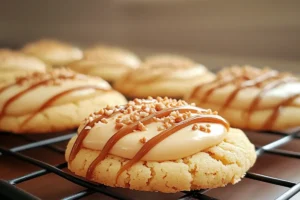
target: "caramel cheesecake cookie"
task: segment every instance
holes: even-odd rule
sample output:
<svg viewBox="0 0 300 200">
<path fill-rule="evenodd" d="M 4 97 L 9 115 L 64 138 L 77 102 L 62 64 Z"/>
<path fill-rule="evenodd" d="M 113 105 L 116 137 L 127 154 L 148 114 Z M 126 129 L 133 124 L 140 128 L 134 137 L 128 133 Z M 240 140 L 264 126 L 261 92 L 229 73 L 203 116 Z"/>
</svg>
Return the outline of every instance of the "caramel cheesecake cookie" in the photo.
<svg viewBox="0 0 300 200">
<path fill-rule="evenodd" d="M 132 70 L 114 84 L 114 88 L 121 92 L 129 97 L 137 97 L 144 98 L 148 96 L 167 96 L 177 98 L 181 98 L 186 92 L 190 90 L 195 86 L 201 83 L 207 82 L 214 79 L 215 75 L 208 71 L 203 65 L 196 63 L 188 58 L 173 56 L 167 55 L 169 56 L 158 56 L 152 57 L 146 60 L 138 69 Z"/>
<path fill-rule="evenodd" d="M 45 72 L 46 70 L 46 64 L 37 58 L 32 56 L 30 56 L 20 52 L 8 49 L 0 49 L 0 84 L 2 84 L 5 82 L 13 81 L 16 77 L 27 74 L 27 73 L 36 72 Z"/>
<path fill-rule="evenodd" d="M 198 105 L 205 108 L 211 108 L 217 111 L 230 122 L 233 127 L 257 130 L 272 130 L 276 131 L 299 127 L 300 125 L 300 83 L 298 78 L 286 73 L 281 73 L 277 71 L 269 69 L 260 69 L 249 66 L 240 67 L 236 66 L 227 68 L 218 73 L 216 80 L 208 83 L 197 86 L 186 98 L 188 102 L 194 102 Z"/>
<path fill-rule="evenodd" d="M 137 68 L 140 64 L 140 59 L 133 53 L 127 50 L 121 48 L 106 46 L 97 46 L 92 48 L 84 50 L 84 58 L 77 62 L 70 64 L 68 67 L 75 71 L 85 74 L 96 76 L 98 76 L 110 82 L 114 82 L 121 77 L 131 69 Z"/>
<path fill-rule="evenodd" d="M 43 39 L 38 41 L 32 42 L 24 46 L 22 50 L 24 52 L 27 54 L 35 56 L 39 58 L 45 62 L 51 67 L 60 67 L 81 59 L 82 59 L 83 55 L 82 51 L 78 48 L 70 44 L 55 40 L 49 39 Z"/>
<path fill-rule="evenodd" d="M 18 133 L 44 133 L 62 131 L 72 129 L 79 126 L 82 120 L 92 112 L 107 105 L 114 105 L 125 104 L 127 101 L 121 94 L 113 90 L 107 82 L 101 79 L 78 74 L 70 70 L 62 69 L 57 69 L 46 73 L 42 73 L 36 72 L 30 75 L 18 78 L 12 83 L 7 84 L 0 88 L 0 130 Z"/>
<path fill-rule="evenodd" d="M 256 159 L 255 149 L 241 130 L 231 128 L 225 119 L 210 110 L 203 109 L 190 105 L 183 101 L 164 98 L 150 99 L 136 99 L 125 105 L 105 108 L 98 111 L 89 116 L 83 124 L 79 127 L 77 135 L 72 138 L 68 144 L 66 152 L 66 159 L 68 163 L 68 168 L 77 175 L 84 177 L 91 181 L 114 187 L 120 187 L 146 191 L 157 191 L 170 193 L 208 188 L 222 187 L 230 183 L 235 184 L 244 176 L 246 171 L 253 165 Z"/>
</svg>

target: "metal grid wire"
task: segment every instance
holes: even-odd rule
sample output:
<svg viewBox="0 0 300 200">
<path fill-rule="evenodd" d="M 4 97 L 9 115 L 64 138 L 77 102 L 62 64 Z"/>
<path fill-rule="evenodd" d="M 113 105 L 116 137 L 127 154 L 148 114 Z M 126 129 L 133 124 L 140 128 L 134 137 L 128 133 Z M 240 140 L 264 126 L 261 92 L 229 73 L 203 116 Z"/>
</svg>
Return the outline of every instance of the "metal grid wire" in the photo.
<svg viewBox="0 0 300 200">
<path fill-rule="evenodd" d="M 0 146 L 0 155 L 8 155 L 41 168 L 41 170 L 35 171 L 20 177 L 18 177 L 12 180 L 0 180 L 0 195 L 10 199 L 21 199 L 25 200 L 29 199 L 31 200 L 39 198 L 17 187 L 17 185 L 35 178 L 40 177 L 49 173 L 53 173 L 67 180 L 86 188 L 86 189 L 71 195 L 63 198 L 65 200 L 81 199 L 82 198 L 98 192 L 108 196 L 114 199 L 130 199 L 119 194 L 111 190 L 111 188 L 103 185 L 95 184 L 89 182 L 76 176 L 74 176 L 62 170 L 68 166 L 66 162 L 55 166 L 22 154 L 23 151 L 40 147 L 47 147 L 53 151 L 58 152 L 63 156 L 65 150 L 54 145 L 58 143 L 69 140 L 75 133 L 71 133 L 60 136 L 57 136 L 49 139 L 41 140 L 34 140 L 30 139 L 25 136 L 16 135 L 15 137 L 22 137 L 28 140 L 27 144 L 11 148 L 10 149 Z M 300 152 L 296 152 L 276 149 L 278 147 L 296 139 L 300 139 L 300 131 L 296 131 L 295 133 L 289 134 L 277 132 L 262 132 L 265 134 L 280 135 L 280 139 L 274 141 L 263 146 L 256 146 L 256 150 L 257 156 L 261 156 L 263 154 L 270 154 L 300 159 Z M 300 192 L 300 184 L 277 178 L 260 174 L 248 172 L 245 177 L 254 180 L 289 188 L 287 191 L 277 198 L 277 200 L 285 200 L 290 198 L 299 192 Z M 183 192 L 183 196 L 178 199 L 182 200 L 188 200 L 197 199 L 212 200 L 216 198 L 205 195 L 205 193 L 210 190 L 202 190 L 186 192 Z"/>
</svg>

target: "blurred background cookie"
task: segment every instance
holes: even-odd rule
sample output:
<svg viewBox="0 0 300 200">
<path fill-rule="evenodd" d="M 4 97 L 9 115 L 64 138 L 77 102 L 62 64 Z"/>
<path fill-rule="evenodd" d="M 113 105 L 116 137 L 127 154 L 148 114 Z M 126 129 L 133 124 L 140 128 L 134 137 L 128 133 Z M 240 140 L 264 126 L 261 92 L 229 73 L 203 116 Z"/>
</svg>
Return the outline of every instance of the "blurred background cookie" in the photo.
<svg viewBox="0 0 300 200">
<path fill-rule="evenodd" d="M 14 81 L 15 78 L 22 75 L 33 72 L 45 72 L 46 70 L 46 65 L 44 62 L 37 58 L 29 55 L 24 54 L 24 53 L 8 49 L 0 49 L 0 84 L 2 84 L 6 82 Z"/>
<path fill-rule="evenodd" d="M 109 46 L 105 46 L 101 45 L 103 46 L 98 46 L 87 49 L 84 52 L 84 58 L 77 62 L 71 63 L 68 67 L 78 72 L 86 74 L 100 77 L 110 82 L 114 82 L 121 77 L 131 69 L 137 68 L 140 64 L 140 59 L 134 53 L 124 49 L 116 47 Z"/>
<path fill-rule="evenodd" d="M 115 105 L 124 104 L 128 101 L 121 94 L 113 90 L 107 82 L 99 78 L 78 74 L 70 70 L 62 69 L 56 69 L 46 73 L 37 72 L 27 76 L 17 78 L 14 83 L 6 85 L 0 88 L 0 130 L 4 131 L 8 131 L 16 133 L 43 133 L 69 130 L 77 127 L 84 118 L 92 112 L 108 105 Z"/>
<path fill-rule="evenodd" d="M 68 43 L 52 39 L 42 39 L 37 41 L 31 42 L 25 45 L 22 49 L 23 52 L 37 57 L 44 61 L 45 62 L 51 67 L 60 67 L 81 59 L 83 57 L 83 53 L 82 52 L 79 48 Z"/>
<path fill-rule="evenodd" d="M 206 67 L 188 58 L 180 56 L 167 54 L 163 54 L 161 55 L 156 55 L 145 59 L 145 62 L 141 64 L 139 68 L 129 71 L 126 75 L 117 81 L 114 85 L 116 89 L 124 94 L 129 97 L 167 96 L 170 97 L 179 98 L 183 97 L 185 93 L 192 89 L 196 85 L 206 82 L 210 81 L 214 79 L 215 75 L 207 70 Z"/>
<path fill-rule="evenodd" d="M 287 73 L 282 73 L 268 68 L 262 69 L 249 66 L 233 66 L 221 70 L 217 75 L 216 80 L 208 83 L 197 86 L 186 98 L 189 102 L 193 102 L 202 107 L 215 109 L 230 122 L 233 127 L 256 130 L 285 130 L 298 127 L 300 126 L 300 83 L 298 78 Z"/>
</svg>

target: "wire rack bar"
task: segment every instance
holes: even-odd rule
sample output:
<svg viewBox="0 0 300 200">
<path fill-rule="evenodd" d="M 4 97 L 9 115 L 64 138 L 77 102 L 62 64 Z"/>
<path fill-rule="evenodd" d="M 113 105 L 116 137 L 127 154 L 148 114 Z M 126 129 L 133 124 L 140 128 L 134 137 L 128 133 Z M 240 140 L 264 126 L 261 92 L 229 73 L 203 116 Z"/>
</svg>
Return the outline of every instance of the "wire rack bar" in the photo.
<svg viewBox="0 0 300 200">
<path fill-rule="evenodd" d="M 266 150 L 271 150 L 283 145 L 289 142 L 294 138 L 295 138 L 295 136 L 299 134 L 299 132 L 295 132 L 295 133 L 290 134 L 283 137 L 282 138 L 272 142 L 268 144 L 263 146 L 260 148 L 256 150 L 256 152 L 258 156 L 262 155 L 262 153 Z"/>
<path fill-rule="evenodd" d="M 68 140 L 77 133 L 72 133 L 70 134 L 64 135 L 43 140 L 36 141 L 36 140 L 23 136 L 22 137 L 28 141 L 30 141 L 30 143 L 9 149 L 0 147 L 0 153 L 6 154 L 14 157 L 42 168 L 42 169 L 14 179 L 9 181 L 0 181 L 0 185 L 4 188 L 9 187 L 8 191 L 17 191 L 18 199 L 38 199 L 38 198 L 16 187 L 12 186 L 13 185 L 27 181 L 44 175 L 49 173 L 53 173 L 83 187 L 88 188 L 84 190 L 64 198 L 66 200 L 80 199 L 96 192 L 101 193 L 116 199 L 129 199 L 110 190 L 110 188 L 100 184 L 98 185 L 85 181 L 85 180 L 72 175 L 61 170 L 67 167 L 67 163 L 64 163 L 54 166 L 19 153 L 17 152 L 40 147 L 48 147 L 62 154 L 66 151 L 65 150 L 54 145 L 56 143 Z M 276 132 L 263 132 L 268 134 L 279 135 L 281 138 L 263 146 L 256 146 L 256 152 L 259 157 L 264 153 L 274 154 L 280 156 L 300 159 L 300 153 L 291 151 L 276 149 L 278 147 L 290 142 L 291 140 L 300 138 L 299 131 L 291 134 Z M 245 177 L 255 180 L 290 188 L 277 199 L 280 200 L 287 200 L 300 191 L 300 183 L 297 184 L 289 181 L 256 173 L 248 172 Z M 215 200 L 215 198 L 203 194 L 209 190 L 197 190 L 199 191 L 182 192 L 186 194 L 179 199 L 184 200 L 192 200 L 196 199 Z M 0 193 L 6 195 L 2 191 Z"/>
<path fill-rule="evenodd" d="M 276 199 L 277 200 L 283 200 L 290 199 L 292 197 L 300 191 L 300 183 L 299 183 L 293 187 L 289 190 Z"/>
<path fill-rule="evenodd" d="M 38 142 L 42 141 L 47 142 L 47 140 L 53 139 L 54 138 L 58 138 L 58 141 L 56 142 L 55 141 L 52 143 L 49 142 L 50 143 L 46 145 L 42 145 L 39 147 L 45 147 L 57 152 L 62 153 L 66 152 L 65 151 L 65 149 L 63 148 L 58 147 L 54 145 L 53 144 L 59 142 L 61 142 L 69 140 L 67 139 L 61 138 L 61 141 L 60 141 L 59 137 L 60 139 L 61 136 L 51 138 L 43 140 L 36 140 L 31 138 L 24 135 L 17 135 L 28 141 L 31 143 L 34 142 Z M 68 134 L 70 137 L 71 139 L 72 135 L 76 135 L 76 133 L 72 133 Z M 65 136 L 64 134 L 63 136 Z"/>
<path fill-rule="evenodd" d="M 264 148 L 264 151 L 265 153 L 278 155 L 292 158 L 300 159 L 300 152 L 296 152 L 285 150 L 271 149 L 273 150 L 265 150 Z M 256 146 L 257 149 L 259 149 L 262 147 Z"/>
<path fill-rule="evenodd" d="M 96 185 L 88 182 L 64 172 L 61 170 L 49 164 L 21 154 L 17 152 L 13 152 L 7 149 L 0 147 L 0 151 L 5 154 L 19 158 L 19 159 L 37 166 L 52 172 L 59 176 L 68 180 L 72 182 L 87 188 L 90 188 L 96 191 L 116 199 L 120 199 L 125 200 L 129 198 L 125 198 L 118 194 L 114 192 L 109 191 L 106 186 L 100 185 Z"/>
<path fill-rule="evenodd" d="M 289 181 L 288 181 L 272 177 L 271 177 L 264 175 L 255 173 L 247 172 L 245 177 L 248 178 L 255 180 L 256 180 L 269 183 L 276 185 L 282 186 L 284 187 L 288 187 L 290 188 L 296 185 L 297 184 Z"/>
<path fill-rule="evenodd" d="M 84 190 L 70 196 L 64 198 L 61 200 L 75 200 L 80 199 L 84 197 L 88 196 L 95 193 L 94 191 L 90 190 L 86 189 L 88 190 Z"/>
<path fill-rule="evenodd" d="M 11 199 L 11 194 L 13 194 L 15 199 L 30 200 L 37 200 L 40 199 L 22 190 L 21 189 L 14 186 L 13 186 L 6 181 L 4 180 L 0 180 L 1 196 L 0 194 L 1 199 Z"/>
<path fill-rule="evenodd" d="M 52 172 L 45 169 L 41 169 L 43 170 L 36 171 L 25 175 L 11 180 L 8 182 L 11 184 L 17 184 L 21 183 L 25 181 L 31 180 L 31 179 L 39 177 L 46 174 L 51 173 Z M 67 163 L 64 163 L 54 166 L 59 169 L 62 169 L 67 167 Z"/>
<path fill-rule="evenodd" d="M 205 195 L 203 193 L 191 192 L 190 192 L 180 198 L 178 199 L 181 200 L 197 200 L 195 199 L 204 200 L 219 200 L 217 199 L 216 198 Z"/>
<path fill-rule="evenodd" d="M 26 144 L 27 145 L 22 145 L 17 147 L 11 148 L 10 151 L 15 152 L 17 152 L 27 150 L 34 148 L 40 147 L 48 145 L 55 143 L 56 143 L 68 140 L 74 136 L 76 134 L 69 134 L 61 136 L 60 136 L 53 138 L 48 139 L 34 142 Z"/>
</svg>

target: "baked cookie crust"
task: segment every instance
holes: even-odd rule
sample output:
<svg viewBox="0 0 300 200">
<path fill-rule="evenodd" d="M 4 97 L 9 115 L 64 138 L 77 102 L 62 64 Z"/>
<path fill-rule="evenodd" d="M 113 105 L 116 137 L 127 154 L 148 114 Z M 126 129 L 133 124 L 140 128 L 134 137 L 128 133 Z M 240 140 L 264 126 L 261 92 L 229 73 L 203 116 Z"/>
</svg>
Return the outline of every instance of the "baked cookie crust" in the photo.
<svg viewBox="0 0 300 200">
<path fill-rule="evenodd" d="M 92 175 L 92 181 L 109 186 L 126 188 L 145 191 L 158 191 L 168 193 L 173 193 L 181 191 L 187 191 L 201 189 L 223 187 L 228 184 L 234 184 L 240 181 L 250 167 L 255 163 L 256 157 L 255 149 L 243 132 L 238 129 L 230 129 L 230 130 L 224 141 L 217 145 L 206 150 L 184 158 L 176 160 L 158 162 L 152 161 L 140 161 L 132 166 L 129 170 L 124 171 L 120 176 L 117 183 L 115 182 L 118 171 L 128 160 L 117 156 L 111 155 L 107 156 L 102 162 L 97 165 Z M 82 148 L 78 153 L 75 159 L 70 163 L 68 163 L 68 168 L 77 175 L 85 177 L 89 166 L 95 158 L 99 155 L 100 151 L 98 151 L 86 148 Z M 68 144 L 66 151 L 66 160 L 69 160 L 70 152 L 77 136 L 74 136 Z"/>
</svg>

